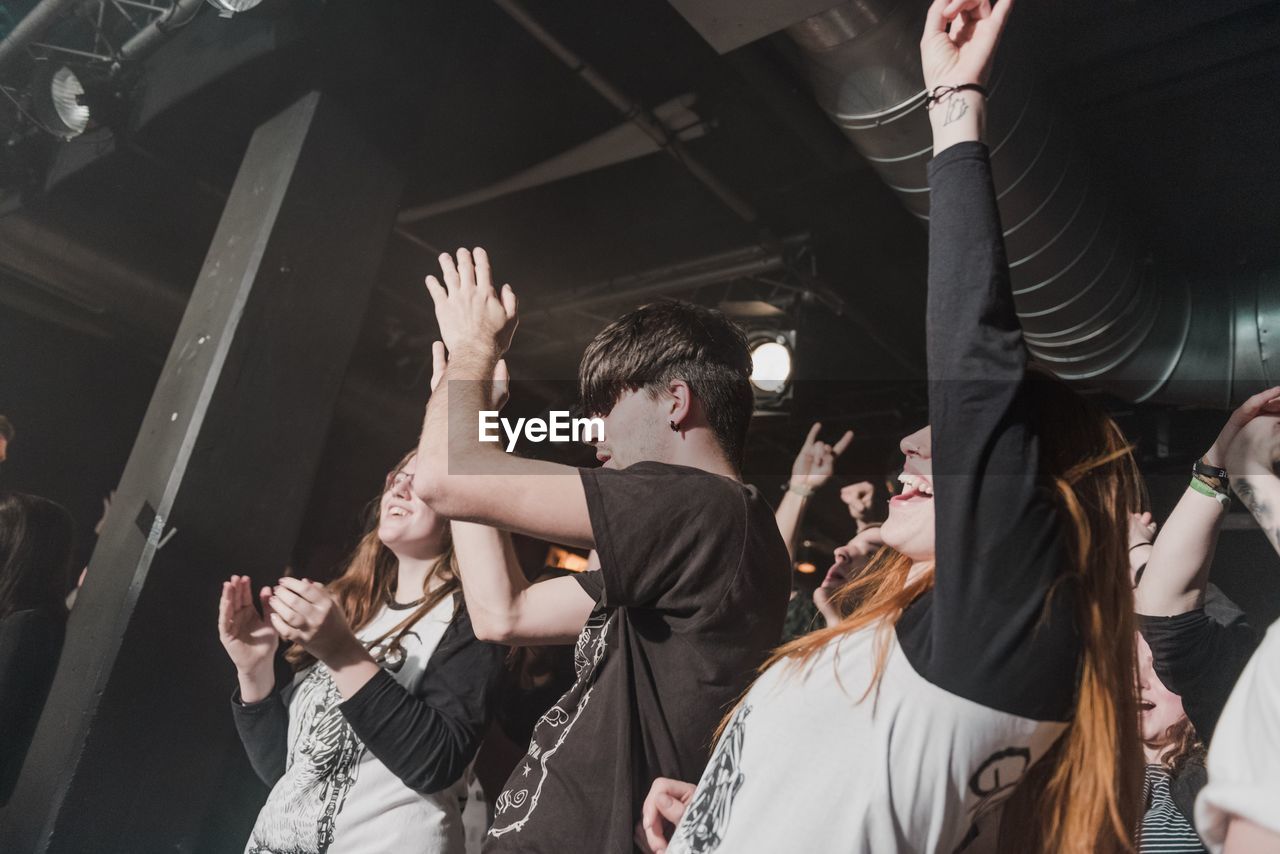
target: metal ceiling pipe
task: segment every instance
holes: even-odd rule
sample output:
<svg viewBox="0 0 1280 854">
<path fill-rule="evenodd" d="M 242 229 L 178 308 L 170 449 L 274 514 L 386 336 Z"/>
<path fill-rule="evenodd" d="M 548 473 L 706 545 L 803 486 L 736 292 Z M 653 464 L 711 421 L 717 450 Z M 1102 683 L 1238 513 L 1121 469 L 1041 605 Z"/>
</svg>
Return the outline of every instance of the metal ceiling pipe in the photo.
<svg viewBox="0 0 1280 854">
<path fill-rule="evenodd" d="M 131 60 L 139 58 L 160 45 L 175 31 L 190 22 L 204 5 L 205 0 L 176 0 L 171 7 L 125 42 L 121 47 L 119 53 L 121 59 Z"/>
<path fill-rule="evenodd" d="M 1259 288 L 1256 283 L 1231 283 L 1229 300 L 1167 274 L 1156 272 L 1129 234 L 1124 206 L 1073 140 L 1070 127 L 1038 85 L 1014 28 L 1006 36 L 989 85 L 988 141 L 1018 313 L 1030 352 L 1059 377 L 1109 391 L 1132 401 L 1149 400 L 1227 406 L 1276 378 L 1268 363 L 1280 325 L 1280 302 L 1273 287 Z M 912 212 L 922 220 L 928 220 L 927 164 L 933 152 L 917 49 L 925 12 L 924 3 L 854 0 L 788 27 L 786 32 L 802 50 L 820 105 Z"/>
<path fill-rule="evenodd" d="M 42 0 L 21 19 L 10 33 L 0 43 L 0 71 L 16 57 L 41 38 L 48 29 L 63 15 L 84 4 L 88 0 Z"/>
</svg>

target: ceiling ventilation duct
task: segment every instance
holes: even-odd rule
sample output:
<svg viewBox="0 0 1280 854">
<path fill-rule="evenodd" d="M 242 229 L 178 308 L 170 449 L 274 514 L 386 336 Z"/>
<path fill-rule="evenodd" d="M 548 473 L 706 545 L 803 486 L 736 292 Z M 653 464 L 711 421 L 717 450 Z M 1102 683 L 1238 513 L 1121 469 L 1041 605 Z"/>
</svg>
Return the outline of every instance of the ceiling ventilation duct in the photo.
<svg viewBox="0 0 1280 854">
<path fill-rule="evenodd" d="M 1270 362 L 1280 342 L 1280 289 L 1275 276 L 1192 283 L 1149 262 L 1128 231 L 1124 206 L 1073 140 L 1070 125 L 1038 86 L 1014 26 L 1006 36 L 990 84 L 988 138 L 1018 310 L 1034 358 L 1060 376 L 1134 401 L 1151 400 L 1225 407 L 1280 378 L 1280 367 Z M 918 51 L 926 3 L 854 0 L 813 15 L 786 20 L 772 3 L 770 14 L 802 51 L 819 103 L 913 214 L 928 220 L 926 168 L 932 149 Z M 733 14 L 750 17 L 749 10 L 717 0 L 672 0 L 709 41 L 722 51 L 741 44 L 743 28 L 733 26 Z"/>
</svg>

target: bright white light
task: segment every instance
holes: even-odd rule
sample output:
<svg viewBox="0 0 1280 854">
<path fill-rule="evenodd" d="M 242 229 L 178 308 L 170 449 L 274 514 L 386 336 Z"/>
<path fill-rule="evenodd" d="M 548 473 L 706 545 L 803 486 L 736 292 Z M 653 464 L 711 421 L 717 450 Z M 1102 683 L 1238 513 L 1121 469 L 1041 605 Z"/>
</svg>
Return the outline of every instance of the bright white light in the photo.
<svg viewBox="0 0 1280 854">
<path fill-rule="evenodd" d="M 771 393 L 777 393 L 783 390 L 790 378 L 792 368 L 791 353 L 787 347 L 780 343 L 772 341 L 767 341 L 756 346 L 751 350 L 752 364 L 751 382 L 759 390 Z"/>
<path fill-rule="evenodd" d="M 90 109 L 78 100 L 85 94 L 82 84 L 70 69 L 63 67 L 54 72 L 50 85 L 50 95 L 55 112 L 62 125 L 61 136 L 69 140 L 81 134 L 87 129 L 90 117 Z"/>
<path fill-rule="evenodd" d="M 218 9 L 221 17 L 229 17 L 236 13 L 246 11 L 258 5 L 263 0 L 207 0 L 211 5 Z"/>
</svg>

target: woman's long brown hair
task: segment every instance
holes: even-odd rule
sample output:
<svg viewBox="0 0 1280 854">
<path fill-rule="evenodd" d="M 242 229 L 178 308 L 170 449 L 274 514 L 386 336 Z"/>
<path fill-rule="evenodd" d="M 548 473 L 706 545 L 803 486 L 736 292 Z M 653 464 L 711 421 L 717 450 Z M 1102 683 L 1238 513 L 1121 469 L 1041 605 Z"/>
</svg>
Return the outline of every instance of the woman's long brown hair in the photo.
<svg viewBox="0 0 1280 854">
<path fill-rule="evenodd" d="M 393 600 L 397 578 L 398 560 L 389 548 L 381 542 L 378 532 L 381 508 L 381 494 L 371 503 L 370 526 L 351 554 L 340 577 L 328 585 L 329 591 L 337 597 L 353 633 L 361 630 L 377 615 L 383 604 Z M 443 552 L 424 583 L 425 598 L 399 626 L 412 626 L 439 604 L 461 589 L 460 577 L 451 538 L 446 530 Z M 295 642 L 286 653 L 286 658 L 297 671 L 314 663 L 315 659 Z M 392 472 L 402 468 L 417 454 L 415 449 L 403 456 Z M 438 578 L 443 582 L 431 590 L 431 582 Z"/>
<path fill-rule="evenodd" d="M 1040 478 L 1054 496 L 1066 526 L 1070 562 L 1050 595 L 1071 595 L 1082 648 L 1073 720 L 1058 745 L 1027 774 L 1042 780 L 1021 818 L 1025 833 L 1009 851 L 1078 854 L 1131 851 L 1141 812 L 1143 758 L 1137 720 L 1133 602 L 1127 559 L 1127 513 L 1146 504 L 1144 487 L 1129 445 L 1117 425 L 1096 404 L 1074 393 L 1063 382 L 1031 371 L 1024 386 L 1024 400 L 1040 443 Z M 864 701 L 877 686 L 887 661 L 894 625 L 907 607 L 934 584 L 932 567 L 910 579 L 911 560 L 886 547 L 837 593 L 838 602 L 853 603 L 852 612 L 838 624 L 795 639 L 776 650 L 760 671 L 783 660 L 806 665 L 827 645 L 861 629 L 876 626 L 874 677 L 861 697 Z"/>
</svg>

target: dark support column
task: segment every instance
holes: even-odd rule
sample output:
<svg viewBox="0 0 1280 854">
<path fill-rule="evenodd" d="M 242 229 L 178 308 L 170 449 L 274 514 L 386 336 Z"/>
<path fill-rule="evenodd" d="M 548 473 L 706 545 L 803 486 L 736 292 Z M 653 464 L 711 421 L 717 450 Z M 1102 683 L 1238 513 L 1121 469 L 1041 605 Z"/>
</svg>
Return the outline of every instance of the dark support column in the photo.
<svg viewBox="0 0 1280 854">
<path fill-rule="evenodd" d="M 236 741 L 228 707 L 235 675 L 215 635 L 219 583 L 231 573 L 251 574 L 258 585 L 278 578 L 290 557 L 344 372 L 357 337 L 401 189 L 401 176 L 333 103 L 313 92 L 259 128 L 251 142 L 151 402 L 71 620 L 59 670 L 15 794 L 4 815 L 0 852 L 182 852 L 198 850 L 197 833 Z"/>
</svg>

